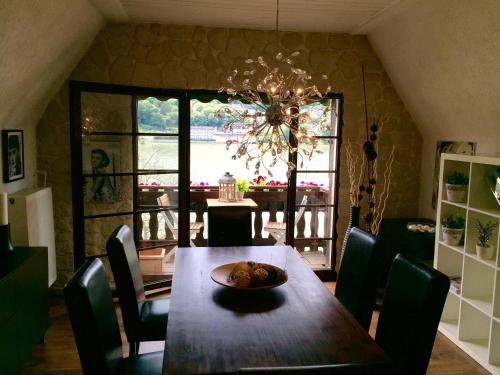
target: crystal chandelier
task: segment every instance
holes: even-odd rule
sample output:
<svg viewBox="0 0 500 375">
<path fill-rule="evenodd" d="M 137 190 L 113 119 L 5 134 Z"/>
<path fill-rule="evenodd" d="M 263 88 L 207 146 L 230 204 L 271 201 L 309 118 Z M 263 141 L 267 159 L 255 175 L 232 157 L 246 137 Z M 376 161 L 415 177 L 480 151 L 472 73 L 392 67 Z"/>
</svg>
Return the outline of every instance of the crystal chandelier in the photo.
<svg viewBox="0 0 500 375">
<path fill-rule="evenodd" d="M 303 107 L 321 101 L 331 89 L 330 85 L 321 93 L 308 71 L 296 67 L 294 60 L 301 53 L 297 51 L 287 55 L 279 52 L 271 63 L 266 62 L 263 56 L 253 59 L 249 58 L 245 62 L 247 66 L 242 72 L 235 68 L 227 78 L 227 87 L 220 88 L 219 92 L 225 92 L 228 96 L 228 105 L 221 107 L 214 115 L 224 119 L 223 130 L 233 135 L 226 142 L 226 150 L 235 149 L 232 159 L 244 158 L 247 170 L 253 162 L 257 176 L 262 168 L 272 177 L 271 169 L 279 162 L 287 163 L 287 178 L 297 165 L 287 157 L 296 152 L 303 162 L 304 158 L 310 159 L 317 150 L 318 136 L 330 129 L 327 112 L 333 111 L 331 105 L 325 107 L 317 120 L 311 108 Z M 276 27 L 276 37 L 278 42 L 279 0 L 277 0 Z M 236 129 L 246 130 L 244 135 L 233 131 Z M 323 81 L 328 79 L 327 75 L 322 75 Z"/>
</svg>

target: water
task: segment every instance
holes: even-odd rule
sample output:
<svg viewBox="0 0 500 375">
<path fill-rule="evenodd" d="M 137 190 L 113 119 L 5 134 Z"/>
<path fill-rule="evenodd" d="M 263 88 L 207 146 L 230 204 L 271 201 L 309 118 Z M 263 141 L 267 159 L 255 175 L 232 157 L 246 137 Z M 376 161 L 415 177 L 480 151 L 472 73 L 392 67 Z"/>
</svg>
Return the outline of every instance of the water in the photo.
<svg viewBox="0 0 500 375">
<path fill-rule="evenodd" d="M 248 170 L 243 159 L 232 160 L 233 151 L 227 151 L 225 143 L 211 142 L 191 142 L 190 147 L 191 172 L 190 179 L 193 183 L 203 182 L 212 185 L 218 185 L 218 179 L 227 171 L 231 172 L 235 177 L 244 178 L 251 180 L 256 177 L 252 163 Z M 178 169 L 178 144 L 173 142 L 155 142 L 150 138 L 143 138 L 139 144 L 139 169 Z M 313 160 L 304 160 L 304 164 L 301 169 L 300 162 L 298 170 L 303 172 L 298 173 L 297 180 L 299 185 L 301 181 L 323 184 L 326 188 L 329 184 L 327 174 L 310 173 L 306 170 L 325 170 L 330 168 L 329 164 L 334 165 L 334 160 L 330 160 L 329 145 L 323 144 L 318 148 L 322 153 L 314 155 Z M 142 176 L 141 181 L 149 183 L 156 182 L 162 185 L 177 185 L 177 176 L 161 175 Z M 267 177 L 267 181 L 273 180 L 282 182 L 286 182 L 286 164 L 278 164 L 272 169 L 273 177 Z M 260 174 L 266 176 L 266 171 L 261 169 Z"/>
</svg>

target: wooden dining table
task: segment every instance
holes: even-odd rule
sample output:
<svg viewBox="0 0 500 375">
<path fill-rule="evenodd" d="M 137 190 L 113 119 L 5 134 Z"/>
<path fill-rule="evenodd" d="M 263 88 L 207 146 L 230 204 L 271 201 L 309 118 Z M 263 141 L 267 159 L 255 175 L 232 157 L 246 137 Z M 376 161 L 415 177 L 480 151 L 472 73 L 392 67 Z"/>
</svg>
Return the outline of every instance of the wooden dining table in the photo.
<svg viewBox="0 0 500 375">
<path fill-rule="evenodd" d="M 384 352 L 304 262 L 297 251 L 288 246 L 248 246 L 244 247 L 203 247 L 177 248 L 163 366 L 163 374 L 211 374 L 236 373 L 240 368 L 253 367 L 300 366 L 351 363 L 362 363 L 376 366 L 391 363 Z M 211 278 L 211 271 L 218 266 L 243 260 L 248 260 L 275 265 L 286 270 L 288 277 L 287 282 L 275 288 L 262 291 L 244 291 L 231 289 L 215 283 Z"/>
</svg>

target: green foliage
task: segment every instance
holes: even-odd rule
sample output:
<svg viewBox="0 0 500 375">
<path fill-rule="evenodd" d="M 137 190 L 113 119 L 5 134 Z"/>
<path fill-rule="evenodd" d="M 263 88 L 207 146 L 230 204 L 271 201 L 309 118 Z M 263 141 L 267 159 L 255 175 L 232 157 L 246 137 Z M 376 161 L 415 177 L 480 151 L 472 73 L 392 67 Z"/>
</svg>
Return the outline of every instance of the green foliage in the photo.
<svg viewBox="0 0 500 375">
<path fill-rule="evenodd" d="M 237 178 L 236 181 L 236 190 L 240 192 L 249 192 L 250 182 L 248 179 L 244 178 Z"/>
<path fill-rule="evenodd" d="M 476 227 L 478 234 L 478 245 L 482 246 L 483 247 L 487 247 L 489 240 L 490 240 L 492 235 L 493 235 L 493 231 L 497 224 L 495 222 L 491 222 L 483 223 L 478 219 L 476 219 Z"/>
<path fill-rule="evenodd" d="M 464 174 L 460 172 L 455 171 L 450 175 L 446 177 L 446 183 L 450 184 L 459 185 L 468 185 L 469 181 L 469 178 Z"/>
<path fill-rule="evenodd" d="M 464 218 L 457 215 L 452 215 L 445 217 L 442 219 L 442 223 L 443 227 L 451 229 L 463 229 L 465 226 L 465 220 Z"/>
</svg>

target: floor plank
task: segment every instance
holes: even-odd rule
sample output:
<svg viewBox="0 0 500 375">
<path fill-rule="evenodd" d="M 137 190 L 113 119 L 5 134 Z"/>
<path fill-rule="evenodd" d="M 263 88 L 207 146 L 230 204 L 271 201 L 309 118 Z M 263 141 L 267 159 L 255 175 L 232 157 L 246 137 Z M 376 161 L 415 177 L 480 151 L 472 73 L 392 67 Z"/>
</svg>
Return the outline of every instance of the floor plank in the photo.
<svg viewBox="0 0 500 375">
<path fill-rule="evenodd" d="M 78 355 L 71 328 L 62 296 L 57 294 L 51 297 L 50 314 L 52 323 L 46 335 L 44 344 L 37 345 L 31 357 L 23 367 L 21 374 L 26 375 L 78 375 L 82 374 Z M 490 374 L 444 336 L 438 333 L 427 373 L 429 375 L 484 375 Z M 140 353 L 163 350 L 163 342 L 142 343 Z M 374 336 L 379 313 L 375 311 L 369 333 Z M 123 352 L 128 354 L 128 347 L 124 333 L 122 328 Z M 335 282 L 326 282 L 325 286 L 334 293 Z M 166 296 L 161 294 L 153 296 L 157 298 Z M 121 321 L 120 312 L 118 307 L 119 320 Z"/>
</svg>

